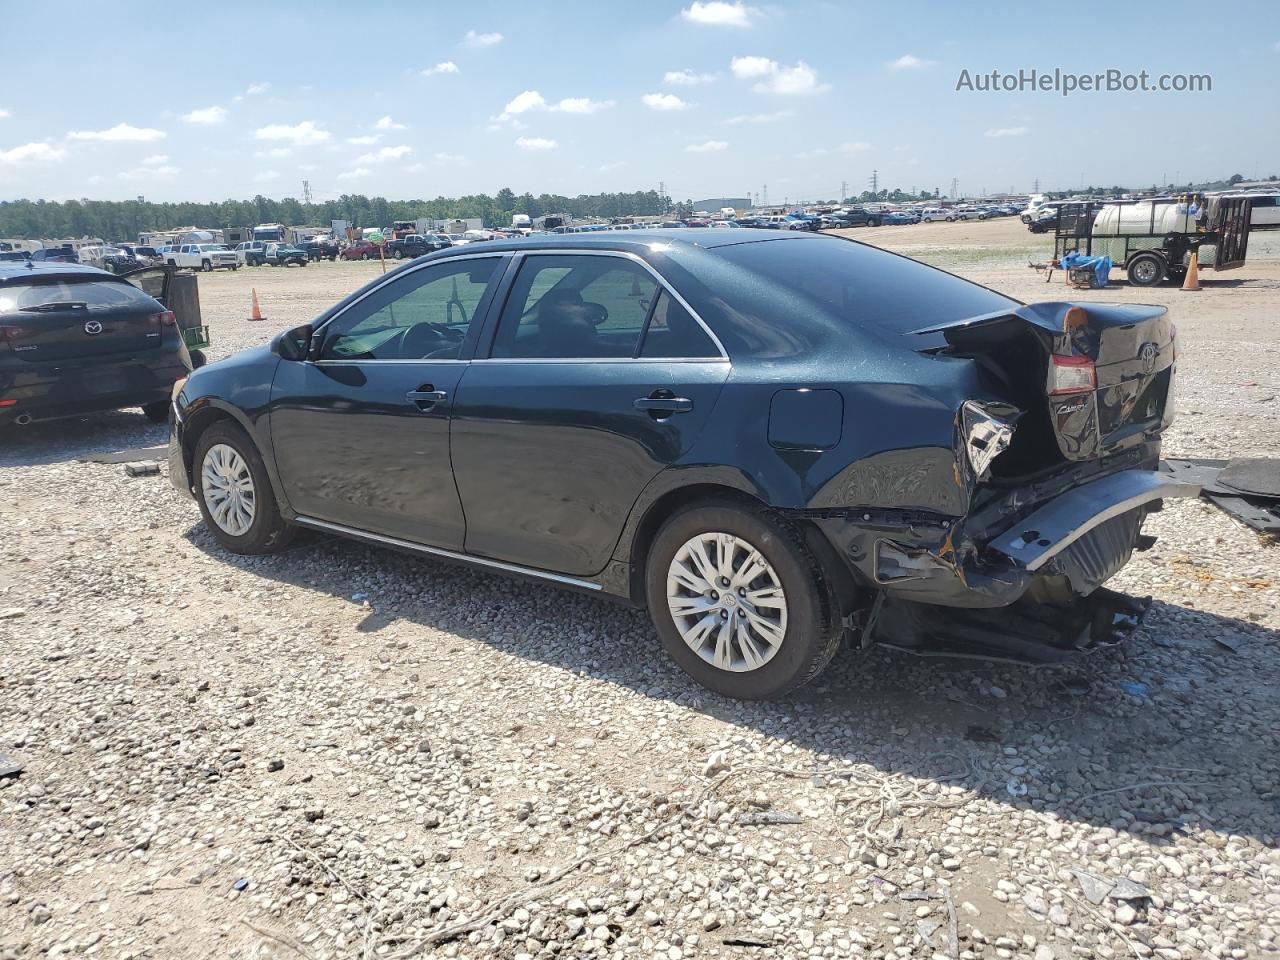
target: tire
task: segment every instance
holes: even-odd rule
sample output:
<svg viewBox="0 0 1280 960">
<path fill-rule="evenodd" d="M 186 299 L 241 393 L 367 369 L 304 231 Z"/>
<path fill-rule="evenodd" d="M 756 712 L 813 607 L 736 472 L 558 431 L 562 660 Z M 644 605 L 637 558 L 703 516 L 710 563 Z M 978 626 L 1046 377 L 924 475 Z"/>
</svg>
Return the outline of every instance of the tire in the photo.
<svg viewBox="0 0 1280 960">
<path fill-rule="evenodd" d="M 167 265 L 170 266 L 176 267 L 176 263 L 173 259 L 169 259 L 168 261 L 167 259 Z"/>
<path fill-rule="evenodd" d="M 868 226 L 873 227 L 879 227 L 882 225 L 882 221 L 874 218 L 868 221 Z"/>
<path fill-rule="evenodd" d="M 244 555 L 273 553 L 282 549 L 292 540 L 295 530 L 280 514 L 263 460 L 247 433 L 237 424 L 224 420 L 215 423 L 202 433 L 197 440 L 192 467 L 196 496 L 205 524 L 217 542 L 231 552 Z M 225 463 L 224 475 L 248 477 L 252 503 L 251 511 L 231 509 L 224 526 L 211 513 L 206 492 L 206 458 L 211 459 L 211 471 L 216 474 L 216 462 Z M 248 523 L 242 531 L 231 519 L 243 520 L 247 512 L 252 513 Z M 235 457 L 227 455 L 229 449 Z"/>
<path fill-rule="evenodd" d="M 946 218 L 946 222 L 954 222 L 955 218 L 951 216 L 947 216 Z"/>
<path fill-rule="evenodd" d="M 191 350 L 189 354 L 193 370 L 198 369 L 207 364 L 207 355 L 201 350 Z"/>
<path fill-rule="evenodd" d="M 239 268 L 239 264 L 237 264 L 232 266 L 232 270 L 237 272 L 240 267 Z"/>
<path fill-rule="evenodd" d="M 367 261 L 370 259 L 370 255 L 366 252 L 360 255 L 360 259 L 363 261 Z"/>
<path fill-rule="evenodd" d="M 1164 279 L 1167 269 L 1164 259 L 1158 254 L 1151 252 L 1142 252 L 1131 258 L 1126 265 L 1126 270 L 1130 283 L 1136 286 L 1148 287 L 1157 285 Z"/>
<path fill-rule="evenodd" d="M 160 423 L 167 422 L 169 410 L 169 403 L 162 400 L 142 405 L 141 409 L 147 419 L 153 423 Z"/>
<path fill-rule="evenodd" d="M 838 648 L 842 629 L 839 607 L 828 577 L 797 529 L 764 511 L 725 502 L 712 502 L 688 507 L 667 520 L 652 542 L 646 564 L 646 593 L 650 614 L 664 648 L 683 670 L 705 687 L 723 695 L 740 699 L 767 699 L 780 696 L 812 680 L 823 670 Z M 718 617 L 702 639 L 705 644 L 698 651 L 685 639 L 670 606 L 670 597 L 698 604 L 713 600 L 670 575 L 675 559 L 700 537 L 726 533 L 736 539 L 731 568 L 741 573 L 751 562 L 747 549 L 755 549 L 769 567 L 744 587 L 718 595 Z M 762 604 L 756 610 L 757 615 L 738 620 L 746 598 L 767 593 L 782 593 L 783 608 Z M 722 631 L 721 622 L 729 624 L 732 631 L 726 651 L 728 668 L 713 663 L 722 648 L 712 641 Z M 752 668 L 740 635 L 744 628 L 760 663 Z M 684 619 L 684 630 L 692 635 L 703 622 L 696 613 Z M 780 642 L 761 642 L 764 635 L 777 633 L 777 621 L 784 617 Z M 754 628 L 761 619 L 774 626 L 763 634 Z"/>
<path fill-rule="evenodd" d="M 405 255 L 402 249 L 397 248 L 393 253 L 393 258 L 397 260 L 403 260 Z"/>
<path fill-rule="evenodd" d="M 201 261 L 201 267 L 202 271 L 207 272 L 213 272 L 213 266 L 211 261 L 206 259 Z"/>
</svg>

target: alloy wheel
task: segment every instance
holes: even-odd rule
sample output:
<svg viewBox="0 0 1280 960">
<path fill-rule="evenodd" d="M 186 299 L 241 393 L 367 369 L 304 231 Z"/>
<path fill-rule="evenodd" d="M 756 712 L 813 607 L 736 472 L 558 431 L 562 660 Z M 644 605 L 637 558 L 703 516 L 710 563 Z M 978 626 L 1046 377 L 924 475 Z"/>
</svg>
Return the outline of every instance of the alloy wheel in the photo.
<svg viewBox="0 0 1280 960">
<path fill-rule="evenodd" d="M 213 520 L 224 533 L 236 537 L 244 535 L 252 526 L 256 510 L 256 497 L 252 475 L 247 463 L 238 451 L 229 445 L 220 443 L 211 446 L 205 454 L 201 468 L 203 499 Z"/>
<path fill-rule="evenodd" d="M 777 654 L 787 633 L 787 605 L 784 588 L 776 571 L 756 547 L 738 536 L 722 532 L 706 532 L 691 538 L 677 551 L 669 566 L 666 585 L 668 609 L 684 642 L 706 662 L 715 668 L 731 672 L 748 672 L 764 666 Z"/>
</svg>

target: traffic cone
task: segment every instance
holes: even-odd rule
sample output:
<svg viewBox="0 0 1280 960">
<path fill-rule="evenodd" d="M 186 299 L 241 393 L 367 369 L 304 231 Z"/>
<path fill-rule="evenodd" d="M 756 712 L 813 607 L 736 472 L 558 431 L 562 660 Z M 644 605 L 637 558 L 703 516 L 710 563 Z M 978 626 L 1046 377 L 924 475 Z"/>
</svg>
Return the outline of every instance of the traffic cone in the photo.
<svg viewBox="0 0 1280 960">
<path fill-rule="evenodd" d="M 256 288 L 251 288 L 252 304 L 252 309 L 249 321 L 261 321 L 266 319 L 261 312 L 258 299 L 256 292 Z"/>
<path fill-rule="evenodd" d="M 1198 274 L 1198 251 L 1192 251 L 1181 291 L 1200 291 L 1201 289 Z"/>
</svg>

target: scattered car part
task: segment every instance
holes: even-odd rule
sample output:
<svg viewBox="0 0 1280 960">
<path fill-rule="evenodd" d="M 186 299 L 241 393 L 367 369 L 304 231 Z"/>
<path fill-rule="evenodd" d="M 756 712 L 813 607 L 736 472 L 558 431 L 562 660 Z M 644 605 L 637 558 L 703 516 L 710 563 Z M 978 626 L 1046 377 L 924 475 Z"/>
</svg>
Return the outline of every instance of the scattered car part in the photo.
<svg viewBox="0 0 1280 960">
<path fill-rule="evenodd" d="M 1175 478 L 1200 485 L 1202 497 L 1261 533 L 1280 534 L 1280 459 L 1258 458 L 1239 458 L 1231 460 L 1211 459 L 1170 459 L 1162 462 L 1162 468 Z"/>
</svg>

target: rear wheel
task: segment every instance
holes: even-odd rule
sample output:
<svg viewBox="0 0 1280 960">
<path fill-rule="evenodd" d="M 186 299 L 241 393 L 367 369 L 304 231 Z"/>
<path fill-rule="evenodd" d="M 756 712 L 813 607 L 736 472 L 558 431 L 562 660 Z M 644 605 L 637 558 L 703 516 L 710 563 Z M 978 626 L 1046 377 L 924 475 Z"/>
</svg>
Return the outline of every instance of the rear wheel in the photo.
<svg viewBox="0 0 1280 960">
<path fill-rule="evenodd" d="M 398 260 L 403 259 L 405 255 L 402 249 L 397 248 L 393 253 L 393 257 Z"/>
<path fill-rule="evenodd" d="M 1150 252 L 1144 252 L 1136 255 L 1130 260 L 1126 268 L 1129 280 L 1133 284 L 1139 286 L 1153 286 L 1159 284 L 1163 279 L 1167 269 L 1164 259 L 1157 254 Z"/>
<path fill-rule="evenodd" d="M 205 272 L 212 272 L 213 268 L 212 262 L 206 259 L 201 261 L 201 269 Z"/>
<path fill-rule="evenodd" d="M 205 523 L 216 540 L 226 549 L 239 554 L 261 554 L 275 552 L 286 546 L 293 536 L 294 528 L 285 522 L 279 511 L 263 461 L 254 444 L 242 428 L 228 421 L 220 421 L 207 429 L 198 439 L 193 460 L 197 500 Z"/>
<path fill-rule="evenodd" d="M 797 530 L 762 511 L 724 503 L 691 507 L 671 517 L 656 535 L 647 559 L 646 584 L 649 611 L 666 651 L 692 678 L 717 693 L 745 700 L 777 697 L 815 678 L 835 654 L 841 634 L 838 607 L 827 576 Z"/>
<path fill-rule="evenodd" d="M 368 261 L 370 259 L 370 255 L 366 252 L 362 253 L 360 259 L 364 261 Z"/>
</svg>

